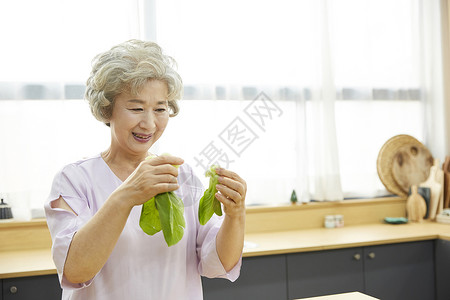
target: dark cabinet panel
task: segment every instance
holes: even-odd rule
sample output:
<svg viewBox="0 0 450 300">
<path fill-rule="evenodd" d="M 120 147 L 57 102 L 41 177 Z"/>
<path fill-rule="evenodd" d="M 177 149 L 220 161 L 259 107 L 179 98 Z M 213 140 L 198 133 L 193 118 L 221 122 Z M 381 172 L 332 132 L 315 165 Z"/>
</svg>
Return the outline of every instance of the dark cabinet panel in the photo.
<svg viewBox="0 0 450 300">
<path fill-rule="evenodd" d="M 436 300 L 446 300 L 450 299 L 450 241 L 442 240 L 437 240 L 435 244 L 435 259 L 436 281 Z"/>
<path fill-rule="evenodd" d="M 364 292 L 362 253 L 362 248 L 353 248 L 351 249 L 344 249 L 293 254 L 287 256 L 288 280 L 288 293 L 289 299 L 293 299 L 339 293 L 357 291 Z"/>
<path fill-rule="evenodd" d="M 431 299 L 446 300 L 450 299 L 450 241 L 438 240 L 341 249 L 299 253 L 284 255 L 274 255 L 244 258 L 240 277 L 233 283 L 227 280 L 202 278 L 204 298 L 206 300 L 292 299 L 348 292 L 358 291 L 383 300 L 414 299 L 426 300 Z M 0 280 L 0 300 L 24 300 L 33 299 L 58 300 L 62 297 L 57 275 L 38 276 L 6 279 Z"/>
<path fill-rule="evenodd" d="M 7 279 L 3 279 L 3 285 L 2 289 L 3 293 L 3 300 L 27 300 L 34 299 L 57 300 L 61 299 L 62 292 L 59 283 L 57 275 L 47 275 L 43 276 L 38 276 L 18 278 Z"/>
<path fill-rule="evenodd" d="M 366 294 L 385 300 L 392 300 L 405 299 L 414 300 L 435 299 L 435 281 L 434 258 L 434 241 L 425 241 L 421 242 L 416 242 L 364 247 L 364 267 L 365 289 Z"/>
<path fill-rule="evenodd" d="M 244 258 L 243 261 L 240 277 L 233 283 L 227 280 L 215 278 L 215 279 L 202 278 L 204 299 L 207 300 L 241 300 L 256 299 L 260 300 L 287 299 L 286 282 L 286 255 L 274 255 L 272 256 L 252 257 Z"/>
</svg>

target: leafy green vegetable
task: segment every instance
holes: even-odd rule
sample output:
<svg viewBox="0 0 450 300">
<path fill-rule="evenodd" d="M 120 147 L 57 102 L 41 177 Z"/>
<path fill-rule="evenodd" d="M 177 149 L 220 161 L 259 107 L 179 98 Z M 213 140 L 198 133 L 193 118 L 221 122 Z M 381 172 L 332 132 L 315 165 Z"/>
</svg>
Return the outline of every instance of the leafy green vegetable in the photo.
<svg viewBox="0 0 450 300">
<path fill-rule="evenodd" d="M 143 231 L 149 235 L 153 235 L 162 230 L 159 212 L 156 207 L 156 201 L 154 196 L 150 200 L 143 204 L 141 212 L 140 220 L 139 224 Z"/>
<path fill-rule="evenodd" d="M 140 220 L 139 224 L 143 231 L 149 235 L 153 235 L 162 230 L 166 242 L 168 246 L 174 245 L 180 241 L 184 234 L 185 223 L 184 214 L 184 205 L 181 199 L 173 192 L 166 192 L 157 195 L 145 203 L 143 205 L 141 212 Z"/>
<path fill-rule="evenodd" d="M 181 199 L 172 192 L 165 192 L 167 193 L 158 194 L 156 197 L 156 205 L 158 209 L 164 237 L 168 246 L 171 246 L 177 243 L 183 237 L 185 225 L 184 212 L 184 205 Z"/>
<path fill-rule="evenodd" d="M 173 192 L 166 192 L 157 195 L 143 204 L 139 224 L 143 231 L 149 235 L 154 235 L 162 230 L 166 242 L 168 246 L 174 245 L 180 241 L 184 234 L 185 223 L 184 214 L 184 204 L 180 198 Z M 150 159 L 156 156 L 150 156 L 145 159 Z"/>
<path fill-rule="evenodd" d="M 210 177 L 209 186 L 200 200 L 198 213 L 199 215 L 199 221 L 201 225 L 205 225 L 210 219 L 214 213 L 220 216 L 222 215 L 221 203 L 215 198 L 215 194 L 217 193 L 216 184 L 218 184 L 218 176 L 215 170 L 220 166 L 216 165 L 212 165 L 209 170 L 208 169 L 204 176 Z"/>
</svg>

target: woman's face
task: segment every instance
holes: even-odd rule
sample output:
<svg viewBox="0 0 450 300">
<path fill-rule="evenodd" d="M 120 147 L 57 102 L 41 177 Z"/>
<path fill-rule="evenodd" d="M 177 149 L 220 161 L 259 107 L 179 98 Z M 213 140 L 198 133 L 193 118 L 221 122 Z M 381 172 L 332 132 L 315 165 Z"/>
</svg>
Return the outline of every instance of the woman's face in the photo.
<svg viewBox="0 0 450 300">
<path fill-rule="evenodd" d="M 168 103 L 167 99 L 168 95 L 168 88 L 165 82 L 157 80 L 148 80 L 138 95 L 134 96 L 125 91 L 116 97 L 110 122 L 111 135 L 111 150 L 122 152 L 125 154 L 137 156 L 142 155 L 146 155 L 149 149 L 160 137 L 166 128 L 169 118 Z"/>
</svg>

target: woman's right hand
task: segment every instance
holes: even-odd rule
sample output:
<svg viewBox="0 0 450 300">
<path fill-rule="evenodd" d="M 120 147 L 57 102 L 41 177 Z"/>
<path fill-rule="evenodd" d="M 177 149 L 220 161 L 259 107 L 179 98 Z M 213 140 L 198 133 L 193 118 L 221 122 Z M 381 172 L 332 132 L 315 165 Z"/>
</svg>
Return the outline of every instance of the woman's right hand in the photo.
<svg viewBox="0 0 450 300">
<path fill-rule="evenodd" d="M 133 206 L 142 204 L 146 202 L 156 195 L 161 193 L 173 191 L 179 188 L 177 179 L 178 173 L 178 168 L 174 166 L 183 164 L 183 159 L 174 156 L 166 155 L 162 155 L 154 158 L 143 160 L 135 170 L 122 184 L 115 192 L 123 193 L 124 197 L 121 199 L 128 199 L 130 205 Z"/>
</svg>

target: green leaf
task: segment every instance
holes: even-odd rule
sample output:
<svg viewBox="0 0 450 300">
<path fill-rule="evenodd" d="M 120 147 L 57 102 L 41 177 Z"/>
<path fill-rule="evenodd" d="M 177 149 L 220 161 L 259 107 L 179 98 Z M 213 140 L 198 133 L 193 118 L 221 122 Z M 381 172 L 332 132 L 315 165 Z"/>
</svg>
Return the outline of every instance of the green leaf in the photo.
<svg viewBox="0 0 450 300">
<path fill-rule="evenodd" d="M 212 216 L 214 213 L 213 202 L 215 198 L 214 193 L 211 189 L 207 189 L 204 194 L 200 200 L 199 207 L 199 221 L 201 225 L 205 225 Z"/>
<path fill-rule="evenodd" d="M 185 225 L 184 212 L 184 205 L 181 199 L 173 192 L 168 192 L 156 195 L 155 197 L 156 201 L 156 206 L 158 210 L 163 233 L 165 239 L 168 246 L 174 245 L 180 241 L 183 236 L 184 232 Z"/>
<path fill-rule="evenodd" d="M 174 245 L 180 241 L 184 234 L 185 223 L 184 214 L 184 204 L 180 198 L 173 192 L 166 192 L 157 195 L 145 203 L 143 203 L 139 224 L 143 231 L 149 235 L 153 235 L 162 230 L 166 242 L 168 246 Z M 156 155 L 150 155 L 145 159 L 152 159 Z"/>
<path fill-rule="evenodd" d="M 155 196 L 148 201 L 144 203 L 142 207 L 140 219 L 139 224 L 143 231 L 149 235 L 153 235 L 162 230 L 158 209 L 157 211 L 156 206 Z"/>
<path fill-rule="evenodd" d="M 222 210 L 220 201 L 219 201 L 214 197 L 213 203 L 213 207 L 214 213 L 218 215 L 218 216 L 222 216 Z"/>
<path fill-rule="evenodd" d="M 209 177 L 210 177 L 209 186 L 200 200 L 198 213 L 199 215 L 199 221 L 201 225 L 205 225 L 210 219 L 214 213 L 220 216 L 222 215 L 221 203 L 215 198 L 215 194 L 217 193 L 216 184 L 218 184 L 218 176 L 214 170 L 219 166 L 214 165 L 204 174 Z"/>
</svg>

